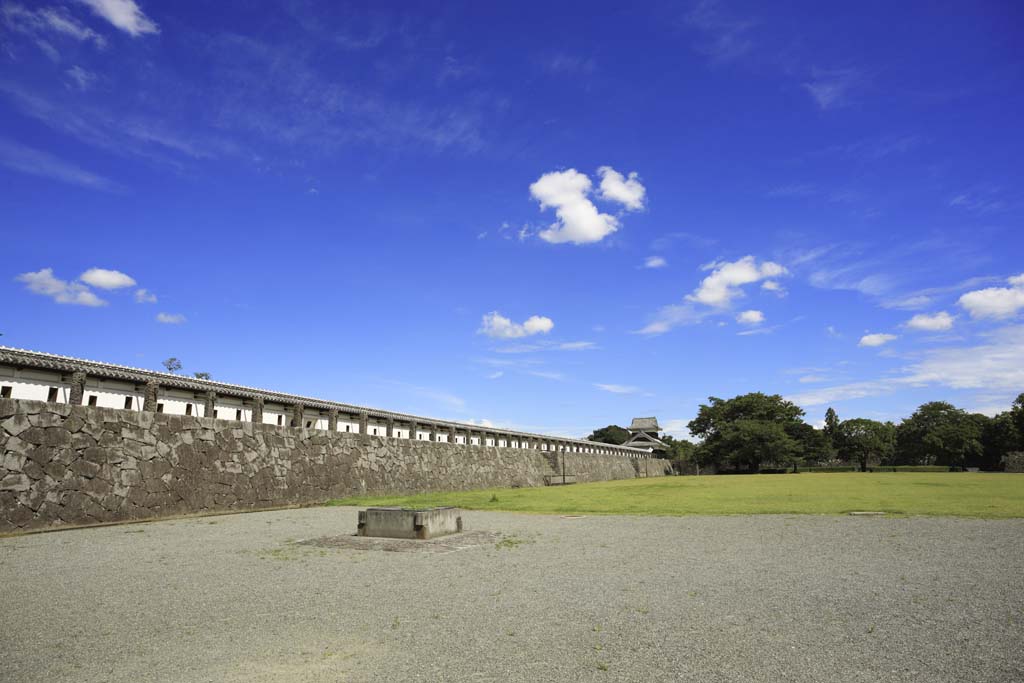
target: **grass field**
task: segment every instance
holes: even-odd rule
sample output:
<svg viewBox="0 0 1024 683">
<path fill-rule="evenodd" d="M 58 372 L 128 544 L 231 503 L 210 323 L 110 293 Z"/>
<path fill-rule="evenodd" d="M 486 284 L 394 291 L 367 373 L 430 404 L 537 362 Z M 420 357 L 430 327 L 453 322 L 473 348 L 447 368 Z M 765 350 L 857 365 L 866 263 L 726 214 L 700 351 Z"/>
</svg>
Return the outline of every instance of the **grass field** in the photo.
<svg viewBox="0 0 1024 683">
<path fill-rule="evenodd" d="M 560 514 L 719 515 L 750 514 L 841 514 L 853 511 L 880 511 L 892 514 L 1000 518 L 1024 517 L 1024 475 L 993 473 L 812 473 L 804 474 L 670 477 L 603 482 L 554 487 L 484 490 L 402 496 L 357 497 L 331 501 L 335 505 L 398 505 L 408 507 L 451 505 L 467 509 Z"/>
</svg>

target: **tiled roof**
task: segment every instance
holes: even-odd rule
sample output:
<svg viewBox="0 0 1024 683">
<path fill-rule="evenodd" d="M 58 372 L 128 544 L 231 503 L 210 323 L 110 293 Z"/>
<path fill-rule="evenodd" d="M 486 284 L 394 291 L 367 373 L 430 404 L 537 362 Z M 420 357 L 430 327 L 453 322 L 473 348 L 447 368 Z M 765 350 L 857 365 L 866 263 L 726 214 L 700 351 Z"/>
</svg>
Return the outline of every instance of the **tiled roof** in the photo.
<svg viewBox="0 0 1024 683">
<path fill-rule="evenodd" d="M 218 395 L 249 399 L 262 398 L 266 401 L 288 405 L 299 403 L 308 408 L 320 410 L 337 410 L 342 413 L 356 415 L 366 412 L 370 418 L 389 419 L 443 427 L 453 426 L 463 430 L 551 440 L 582 445 L 591 445 L 635 453 L 636 449 L 592 442 L 584 440 L 503 429 L 413 415 L 256 388 L 188 377 L 174 374 L 22 349 L 0 346 L 0 365 L 11 365 L 19 367 L 33 367 L 67 373 L 81 371 L 95 377 L 139 383 L 157 381 L 163 387 L 199 392 L 215 391 Z"/>
<path fill-rule="evenodd" d="M 656 417 L 637 417 L 632 420 L 629 430 L 634 431 L 648 431 L 659 432 L 661 430 Z"/>
</svg>

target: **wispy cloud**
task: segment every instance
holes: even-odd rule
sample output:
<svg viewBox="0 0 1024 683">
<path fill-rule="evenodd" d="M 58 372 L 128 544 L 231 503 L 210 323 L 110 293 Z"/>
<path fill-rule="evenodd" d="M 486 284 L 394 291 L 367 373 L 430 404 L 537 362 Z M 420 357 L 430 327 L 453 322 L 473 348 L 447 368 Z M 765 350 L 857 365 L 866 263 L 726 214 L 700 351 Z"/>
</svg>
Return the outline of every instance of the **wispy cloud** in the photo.
<svg viewBox="0 0 1024 683">
<path fill-rule="evenodd" d="M 644 262 L 643 267 L 649 269 L 655 269 L 667 267 L 667 261 L 664 257 L 658 256 L 648 256 Z"/>
<path fill-rule="evenodd" d="M 958 390 L 982 390 L 987 393 L 996 392 L 1006 396 L 1015 395 L 1024 384 L 1024 326 L 1017 325 L 1001 328 L 985 334 L 986 342 L 972 346 L 936 349 L 925 352 L 920 360 L 905 366 L 897 376 L 870 380 L 860 381 L 793 394 L 785 398 L 803 406 L 822 405 L 847 400 L 883 395 L 907 387 L 941 386 Z"/>
<path fill-rule="evenodd" d="M 668 249 L 677 243 L 683 243 L 699 249 L 706 248 L 713 246 L 718 243 L 716 239 L 689 232 L 681 231 L 667 233 L 653 240 L 650 245 L 651 249 L 657 251 L 663 251 Z"/>
<path fill-rule="evenodd" d="M 1003 211 L 1006 207 L 1005 201 L 1001 198 L 999 188 L 989 187 L 985 188 L 977 188 L 963 192 L 953 196 L 947 204 L 951 207 L 962 209 L 976 214 L 983 215 Z"/>
<path fill-rule="evenodd" d="M 540 59 L 541 66 L 549 73 L 554 75 L 578 77 L 591 75 L 596 70 L 596 63 L 594 58 L 562 52 Z"/>
<path fill-rule="evenodd" d="M 65 73 L 74 87 L 81 91 L 83 91 L 91 89 L 97 78 L 95 74 L 77 65 L 75 65 L 65 71 Z"/>
<path fill-rule="evenodd" d="M 166 324 L 178 325 L 186 322 L 186 317 L 182 314 L 176 314 L 161 312 L 156 315 L 156 320 L 161 323 Z"/>
<path fill-rule="evenodd" d="M 540 378 L 559 381 L 564 381 L 565 377 L 563 373 L 555 371 L 533 370 L 528 370 L 527 374 Z"/>
<path fill-rule="evenodd" d="M 921 136 L 910 134 L 904 135 L 887 135 L 862 139 L 849 143 L 830 146 L 823 153 L 843 158 L 864 161 L 879 161 L 889 157 L 906 153 L 922 145 L 926 141 Z"/>
<path fill-rule="evenodd" d="M 545 351 L 586 351 L 598 348 L 595 342 L 586 341 L 561 342 L 546 340 L 539 340 L 535 342 L 516 344 L 499 347 L 494 349 L 495 352 L 506 354 L 518 354 L 533 353 Z"/>
<path fill-rule="evenodd" d="M 747 55 L 752 49 L 754 44 L 750 34 L 754 25 L 753 21 L 738 18 L 727 13 L 717 0 L 700 0 L 685 17 L 685 22 L 699 32 L 702 38 L 693 46 L 697 51 L 706 56 L 714 63 L 723 63 L 735 61 Z"/>
<path fill-rule="evenodd" d="M 157 299 L 156 295 L 143 288 L 139 288 L 134 294 L 135 303 L 156 303 Z"/>
<path fill-rule="evenodd" d="M 594 386 L 603 391 L 616 394 L 635 394 L 641 391 L 638 387 L 626 385 L 613 384 L 595 383 Z"/>
<path fill-rule="evenodd" d="M 50 7 L 35 9 L 28 9 L 17 2 L 6 2 L 0 6 L 0 18 L 8 28 L 19 33 L 38 38 L 48 34 L 53 37 L 93 43 L 99 49 L 106 47 L 106 40 L 96 32 L 80 23 L 61 7 Z M 45 51 L 46 47 L 38 46 Z M 51 59 L 55 55 L 50 54 Z"/>
<path fill-rule="evenodd" d="M 685 297 L 683 303 L 664 306 L 655 313 L 651 322 L 636 332 L 647 336 L 663 334 L 678 326 L 698 323 L 710 316 L 727 313 L 734 301 L 745 296 L 742 287 L 759 282 L 775 282 L 771 279 L 787 275 L 789 271 L 780 264 L 772 261 L 759 261 L 749 254 L 733 262 L 717 261 L 702 266 L 703 270 L 713 272 L 704 278 L 693 292 Z"/>
<path fill-rule="evenodd" d="M 829 110 L 849 105 L 852 92 L 861 86 L 865 79 L 863 75 L 859 70 L 851 68 L 841 69 L 813 69 L 811 78 L 802 84 L 821 110 Z"/>
<path fill-rule="evenodd" d="M 17 172 L 47 178 L 82 187 L 107 192 L 121 192 L 124 188 L 119 184 L 109 179 L 81 168 L 41 150 L 35 149 L 0 137 L 0 165 Z"/>
</svg>

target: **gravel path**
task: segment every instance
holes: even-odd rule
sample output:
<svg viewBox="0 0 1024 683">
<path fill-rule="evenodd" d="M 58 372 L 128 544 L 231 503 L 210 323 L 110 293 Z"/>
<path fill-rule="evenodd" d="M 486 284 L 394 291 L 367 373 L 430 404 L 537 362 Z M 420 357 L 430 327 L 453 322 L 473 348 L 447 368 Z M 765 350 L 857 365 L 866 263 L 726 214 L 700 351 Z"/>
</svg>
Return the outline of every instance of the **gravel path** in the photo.
<svg viewBox="0 0 1024 683">
<path fill-rule="evenodd" d="M 319 508 L 172 521 L 0 539 L 0 679 L 14 681 L 717 681 L 1024 681 L 1024 520 L 779 516 L 727 517 L 560 517 L 464 512 L 467 529 L 500 532 L 502 540 L 450 552 L 390 552 L 300 541 L 350 534 L 356 527 L 355 508 Z"/>
</svg>

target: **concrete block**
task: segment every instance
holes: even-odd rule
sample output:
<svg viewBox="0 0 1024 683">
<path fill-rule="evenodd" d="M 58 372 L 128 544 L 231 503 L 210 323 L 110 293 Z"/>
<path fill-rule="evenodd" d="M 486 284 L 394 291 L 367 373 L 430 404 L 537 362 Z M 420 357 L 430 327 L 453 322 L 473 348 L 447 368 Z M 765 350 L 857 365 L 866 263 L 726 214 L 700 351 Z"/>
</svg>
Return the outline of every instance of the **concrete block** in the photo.
<svg viewBox="0 0 1024 683">
<path fill-rule="evenodd" d="M 423 509 L 409 509 L 397 507 L 379 507 L 360 511 L 357 534 L 363 536 L 416 539 L 425 540 L 463 531 L 460 509 L 453 507 L 442 507 Z"/>
</svg>

